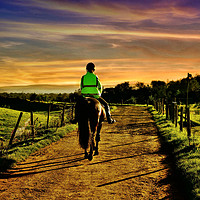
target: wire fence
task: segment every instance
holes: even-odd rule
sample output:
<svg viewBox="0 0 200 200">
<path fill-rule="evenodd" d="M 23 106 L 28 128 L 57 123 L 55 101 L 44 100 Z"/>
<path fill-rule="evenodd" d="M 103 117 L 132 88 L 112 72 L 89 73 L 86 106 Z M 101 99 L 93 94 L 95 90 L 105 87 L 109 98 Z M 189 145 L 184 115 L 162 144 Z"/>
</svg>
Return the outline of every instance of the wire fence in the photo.
<svg viewBox="0 0 200 200">
<path fill-rule="evenodd" d="M 191 109 L 189 106 L 183 105 L 178 105 L 176 101 L 169 103 L 164 103 L 164 100 L 159 100 L 161 101 L 155 101 L 154 103 L 154 107 L 160 114 L 165 115 L 167 120 L 171 120 L 174 125 L 180 129 L 180 131 L 184 131 L 182 130 L 186 129 L 189 142 L 191 141 L 191 137 L 199 137 L 200 135 L 200 111 L 198 110 Z"/>
<path fill-rule="evenodd" d="M 5 144 L 7 143 L 4 138 L 0 138 L 0 156 L 2 155 L 5 149 L 8 149 L 15 143 L 26 141 L 30 138 L 34 139 L 40 132 L 41 135 L 41 129 L 43 133 L 47 133 L 49 129 L 55 128 L 56 132 L 58 128 L 66 125 L 66 123 L 69 123 L 71 118 L 73 117 L 73 104 L 69 105 L 60 105 L 60 110 L 56 111 L 51 110 L 53 104 L 49 104 L 49 106 L 48 110 L 44 115 L 46 118 L 46 123 L 45 121 L 41 122 L 35 113 L 31 111 L 30 116 L 24 123 L 20 123 L 21 120 L 24 112 L 20 112 L 19 116 L 16 119 L 16 123 L 12 130 L 8 145 Z"/>
</svg>

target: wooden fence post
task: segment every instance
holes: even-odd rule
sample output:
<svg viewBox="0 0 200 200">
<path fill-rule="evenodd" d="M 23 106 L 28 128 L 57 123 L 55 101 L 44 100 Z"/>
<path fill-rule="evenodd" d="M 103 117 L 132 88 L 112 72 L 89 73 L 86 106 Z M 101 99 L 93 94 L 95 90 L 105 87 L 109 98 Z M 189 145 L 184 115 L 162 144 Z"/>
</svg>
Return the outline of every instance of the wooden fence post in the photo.
<svg viewBox="0 0 200 200">
<path fill-rule="evenodd" d="M 156 110 L 156 101 L 154 99 L 154 107 Z"/>
<path fill-rule="evenodd" d="M 171 117 L 173 118 L 171 118 L 173 125 L 175 122 L 175 104 L 173 102 L 171 106 L 172 111 L 171 112 L 172 116 Z"/>
<path fill-rule="evenodd" d="M 71 116 L 72 121 L 73 120 L 74 110 L 75 104 L 72 105 Z"/>
<path fill-rule="evenodd" d="M 188 106 L 187 108 L 187 134 L 188 138 L 191 137 L 191 127 L 190 114 L 190 110 Z"/>
<path fill-rule="evenodd" d="M 158 101 L 157 104 L 157 110 L 160 115 L 160 101 Z"/>
<path fill-rule="evenodd" d="M 167 102 L 166 107 L 166 118 L 168 121 L 169 117 L 169 104 Z"/>
<path fill-rule="evenodd" d="M 178 121 L 178 106 L 176 102 L 175 107 L 175 127 L 177 127 Z"/>
<path fill-rule="evenodd" d="M 49 104 L 48 112 L 47 121 L 47 130 L 49 127 L 49 120 L 50 116 L 51 104 Z"/>
<path fill-rule="evenodd" d="M 181 107 L 180 120 L 180 130 L 183 131 L 183 107 Z"/>
<path fill-rule="evenodd" d="M 65 110 L 65 106 L 63 106 L 63 108 L 61 118 L 61 127 L 64 126 L 64 118 Z"/>
<path fill-rule="evenodd" d="M 20 112 L 20 114 L 17 121 L 16 125 L 11 135 L 10 142 L 9 140 L 9 145 L 12 145 L 13 140 L 15 136 L 15 134 L 19 125 L 23 112 Z"/>
<path fill-rule="evenodd" d="M 33 139 L 35 136 L 34 127 L 34 123 L 33 120 L 34 122 L 33 117 L 33 112 L 31 110 L 31 128 Z"/>
<path fill-rule="evenodd" d="M 187 124 L 187 107 L 185 107 L 185 121 Z"/>
<path fill-rule="evenodd" d="M 164 115 L 164 110 L 165 112 L 164 105 L 164 98 L 162 98 L 162 115 Z"/>
<path fill-rule="evenodd" d="M 173 105 L 171 103 L 169 106 L 169 117 L 172 122 L 173 119 Z"/>
</svg>

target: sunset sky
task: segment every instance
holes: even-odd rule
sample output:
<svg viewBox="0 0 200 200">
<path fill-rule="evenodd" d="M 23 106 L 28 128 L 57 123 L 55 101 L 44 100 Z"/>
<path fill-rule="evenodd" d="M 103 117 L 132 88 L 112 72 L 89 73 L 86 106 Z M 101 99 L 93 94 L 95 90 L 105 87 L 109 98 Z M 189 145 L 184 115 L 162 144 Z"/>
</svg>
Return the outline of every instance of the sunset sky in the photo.
<svg viewBox="0 0 200 200">
<path fill-rule="evenodd" d="M 0 86 L 20 86 L 45 84 L 68 85 L 78 85 L 81 77 L 85 72 L 85 67 L 88 62 L 94 62 L 96 66 L 96 73 L 99 77 L 103 85 L 114 85 L 127 81 L 131 83 L 140 82 L 149 83 L 153 80 L 159 80 L 168 81 L 181 79 L 186 77 L 188 72 L 194 76 L 200 73 L 200 0 L 144 0 L 140 1 L 132 0 L 27 0 L 1 0 L 0 5 Z"/>
</svg>

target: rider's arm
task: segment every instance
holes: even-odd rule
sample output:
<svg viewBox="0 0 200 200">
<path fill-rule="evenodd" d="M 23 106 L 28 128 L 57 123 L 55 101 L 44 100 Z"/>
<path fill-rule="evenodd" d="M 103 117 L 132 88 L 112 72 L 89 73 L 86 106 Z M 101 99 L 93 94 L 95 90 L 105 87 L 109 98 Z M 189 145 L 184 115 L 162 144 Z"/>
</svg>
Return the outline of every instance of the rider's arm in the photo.
<svg viewBox="0 0 200 200">
<path fill-rule="evenodd" d="M 100 81 L 99 80 L 98 78 L 98 89 L 100 92 L 101 94 L 102 92 L 102 85 Z"/>
<path fill-rule="evenodd" d="M 82 76 L 80 85 L 81 91 L 83 88 L 83 77 L 85 76 Z"/>
</svg>

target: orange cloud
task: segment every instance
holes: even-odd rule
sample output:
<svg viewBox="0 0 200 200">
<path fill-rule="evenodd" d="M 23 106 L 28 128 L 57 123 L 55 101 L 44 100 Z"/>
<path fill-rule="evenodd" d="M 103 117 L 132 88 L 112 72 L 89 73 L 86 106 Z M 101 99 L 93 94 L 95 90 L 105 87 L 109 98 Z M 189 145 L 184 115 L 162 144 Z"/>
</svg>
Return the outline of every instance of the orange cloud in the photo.
<svg viewBox="0 0 200 200">
<path fill-rule="evenodd" d="M 186 76 L 188 72 L 195 74 L 200 73 L 198 66 L 191 68 L 190 66 L 199 63 L 200 59 L 168 59 L 164 60 L 146 59 L 108 59 L 106 60 L 99 59 L 95 60 L 92 60 L 96 65 L 97 69 L 96 70 L 97 74 L 104 85 L 115 84 L 126 81 L 133 82 L 141 81 L 142 82 L 150 82 L 154 79 L 160 79 L 165 81 L 168 79 L 178 79 Z M 81 76 L 85 73 L 85 66 L 90 60 L 82 60 L 78 61 L 76 60 L 66 61 L 62 61 L 44 62 L 29 62 L 17 62 L 17 63 L 9 61 L 6 68 L 0 69 L 0 72 L 5 74 L 0 78 L 1 86 L 4 86 L 8 84 L 13 85 L 47 84 L 51 83 L 58 84 L 79 84 Z"/>
</svg>

